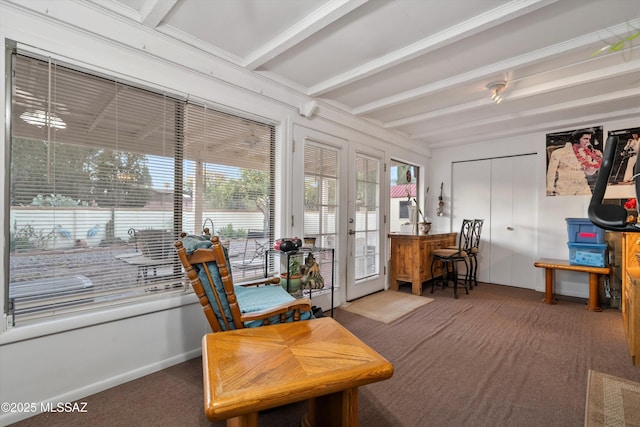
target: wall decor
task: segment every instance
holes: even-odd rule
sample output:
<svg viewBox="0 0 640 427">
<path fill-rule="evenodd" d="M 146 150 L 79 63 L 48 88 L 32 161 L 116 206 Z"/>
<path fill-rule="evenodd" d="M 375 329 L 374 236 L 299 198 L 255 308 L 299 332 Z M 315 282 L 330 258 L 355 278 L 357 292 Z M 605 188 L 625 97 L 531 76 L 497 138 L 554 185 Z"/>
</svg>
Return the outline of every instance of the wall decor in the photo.
<svg viewBox="0 0 640 427">
<path fill-rule="evenodd" d="M 603 126 L 584 128 L 548 134 L 546 136 L 546 155 L 547 161 L 546 192 L 547 196 L 584 195 L 591 195 L 594 188 L 602 161 L 603 141 Z"/>
</svg>

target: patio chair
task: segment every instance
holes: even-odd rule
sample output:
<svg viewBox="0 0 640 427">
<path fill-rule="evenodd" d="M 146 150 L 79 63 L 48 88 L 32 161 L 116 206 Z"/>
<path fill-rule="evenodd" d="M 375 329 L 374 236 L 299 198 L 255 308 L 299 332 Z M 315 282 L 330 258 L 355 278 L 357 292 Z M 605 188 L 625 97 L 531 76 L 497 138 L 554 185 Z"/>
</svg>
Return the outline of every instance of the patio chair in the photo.
<svg viewBox="0 0 640 427">
<path fill-rule="evenodd" d="M 175 242 L 175 247 L 180 260 L 199 300 L 209 324 L 214 332 L 310 319 L 313 318 L 310 300 L 306 298 L 296 299 L 284 290 L 279 284 L 279 278 L 266 278 L 240 283 L 234 286 L 226 250 L 221 244 L 218 236 L 213 236 L 210 240 L 202 236 L 183 235 L 181 240 Z"/>
</svg>

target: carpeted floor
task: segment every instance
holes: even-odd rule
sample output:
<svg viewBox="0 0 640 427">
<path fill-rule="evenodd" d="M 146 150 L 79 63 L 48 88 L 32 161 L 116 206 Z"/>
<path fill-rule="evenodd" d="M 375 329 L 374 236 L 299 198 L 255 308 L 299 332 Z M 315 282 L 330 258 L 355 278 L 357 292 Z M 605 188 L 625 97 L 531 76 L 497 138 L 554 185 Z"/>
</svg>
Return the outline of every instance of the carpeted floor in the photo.
<svg viewBox="0 0 640 427">
<path fill-rule="evenodd" d="M 584 426 L 588 377 L 591 370 L 640 383 L 640 368 L 632 365 L 624 335 L 621 312 L 604 307 L 603 312 L 587 312 L 583 301 L 561 299 L 557 305 L 541 304 L 542 294 L 531 290 L 482 283 L 467 294 L 455 300 L 451 289 L 437 290 L 434 294 L 424 293 L 435 300 L 387 324 L 340 309 L 335 310 L 335 318 L 355 335 L 394 364 L 394 376 L 387 380 L 359 388 L 359 425 L 370 427 L 476 426 Z M 71 425 L 111 426 L 224 426 L 223 422 L 209 424 L 203 414 L 202 362 L 198 358 L 79 400 L 87 403 L 87 413 L 63 414 L 41 414 L 16 425 L 20 427 L 65 427 Z M 301 403 L 260 413 L 260 427 L 298 427 L 306 406 Z M 409 293 L 410 289 L 403 286 L 400 291 Z"/>
<path fill-rule="evenodd" d="M 433 301 L 434 299 L 401 292 L 387 290 L 375 293 L 359 299 L 353 302 L 344 304 L 341 309 L 378 321 L 388 324 L 404 316 L 418 308 Z"/>
<path fill-rule="evenodd" d="M 640 426 L 640 383 L 590 370 L 589 374 L 585 418 L 585 427 L 624 426 Z"/>
</svg>

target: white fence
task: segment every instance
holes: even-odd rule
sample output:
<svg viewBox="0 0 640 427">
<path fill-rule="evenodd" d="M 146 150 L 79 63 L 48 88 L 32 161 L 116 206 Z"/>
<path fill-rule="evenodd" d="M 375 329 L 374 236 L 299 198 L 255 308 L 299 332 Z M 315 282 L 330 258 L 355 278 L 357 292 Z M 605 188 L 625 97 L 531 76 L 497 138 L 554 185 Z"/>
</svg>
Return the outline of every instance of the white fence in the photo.
<svg viewBox="0 0 640 427">
<path fill-rule="evenodd" d="M 10 231 L 12 235 L 31 236 L 34 240 L 40 236 L 47 242 L 46 249 L 60 249 L 78 246 L 98 246 L 106 237 L 107 228 L 112 222 L 114 237 L 126 242 L 130 237 L 128 231 L 132 229 L 158 229 L 171 230 L 173 226 L 173 212 L 169 210 L 90 208 L 66 208 L 12 207 L 10 213 Z M 263 230 L 264 215 L 260 212 L 250 211 L 204 211 L 202 219 L 210 219 L 214 226 L 214 232 L 233 223 L 233 230 Z M 189 233 L 200 233 L 201 229 L 195 230 L 195 219 L 193 213 L 185 213 L 183 217 L 183 231 Z M 203 226 L 211 227 L 209 220 Z"/>
</svg>

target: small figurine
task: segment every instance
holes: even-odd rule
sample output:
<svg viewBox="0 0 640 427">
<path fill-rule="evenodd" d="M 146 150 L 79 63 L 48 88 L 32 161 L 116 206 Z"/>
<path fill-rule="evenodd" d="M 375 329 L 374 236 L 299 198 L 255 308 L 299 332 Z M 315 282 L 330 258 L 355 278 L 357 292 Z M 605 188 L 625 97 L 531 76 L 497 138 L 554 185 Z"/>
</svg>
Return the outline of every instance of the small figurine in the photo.
<svg viewBox="0 0 640 427">
<path fill-rule="evenodd" d="M 320 273 L 320 269 L 312 253 L 309 253 L 305 261 L 305 265 L 301 266 L 301 271 L 302 275 L 301 280 L 303 289 L 320 289 L 324 288 L 324 280 Z"/>
</svg>

